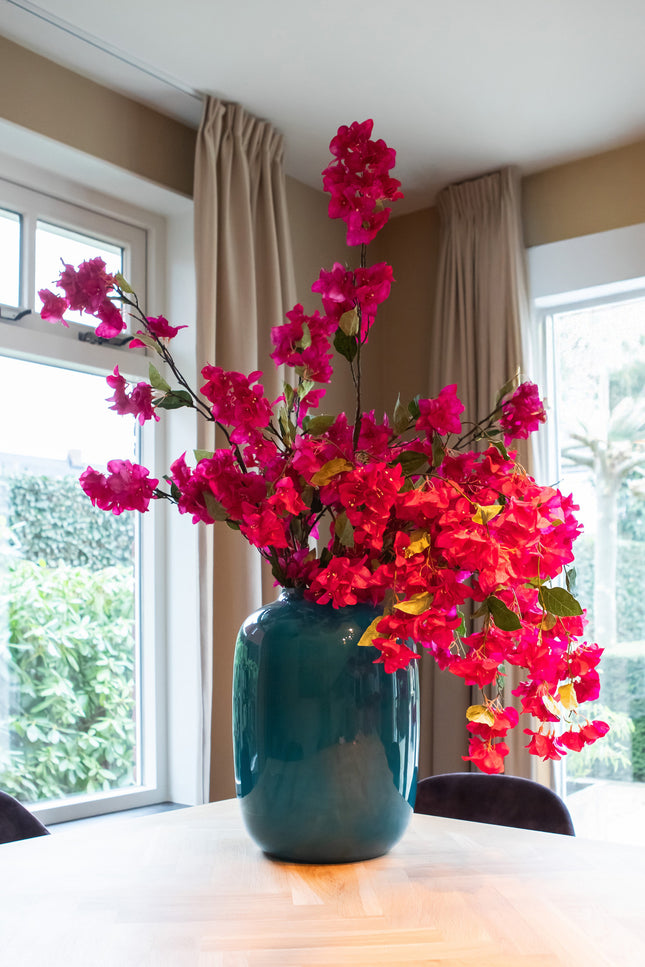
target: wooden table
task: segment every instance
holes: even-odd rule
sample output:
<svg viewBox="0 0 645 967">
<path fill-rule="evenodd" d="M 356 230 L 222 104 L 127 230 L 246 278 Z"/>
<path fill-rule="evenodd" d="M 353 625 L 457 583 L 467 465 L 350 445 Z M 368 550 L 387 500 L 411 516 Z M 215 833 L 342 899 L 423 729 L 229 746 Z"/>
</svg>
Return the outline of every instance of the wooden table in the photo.
<svg viewBox="0 0 645 967">
<path fill-rule="evenodd" d="M 49 837 L 0 846 L 0 963 L 9 967 L 322 967 L 329 965 L 495 967 L 608 967 L 645 966 L 645 850 L 552 835 L 415 815 L 406 836 L 387 856 L 363 863 L 338 866 L 303 866 L 269 860 L 247 839 L 235 802 L 230 801 L 113 823 L 90 824 L 78 831 L 56 831 Z"/>
</svg>

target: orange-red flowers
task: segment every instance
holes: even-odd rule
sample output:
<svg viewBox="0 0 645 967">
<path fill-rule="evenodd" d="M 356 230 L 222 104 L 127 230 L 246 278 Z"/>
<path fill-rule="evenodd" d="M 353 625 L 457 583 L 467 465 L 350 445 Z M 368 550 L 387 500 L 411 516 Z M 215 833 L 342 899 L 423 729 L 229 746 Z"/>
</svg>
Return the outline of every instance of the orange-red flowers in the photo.
<svg viewBox="0 0 645 967">
<path fill-rule="evenodd" d="M 486 772 L 503 772 L 507 735 L 524 715 L 538 720 L 527 730 L 529 752 L 554 759 L 599 739 L 607 730 L 605 723 L 588 720 L 580 704 L 598 696 L 600 647 L 581 641 L 586 621 L 584 610 L 562 584 L 579 530 L 573 498 L 539 484 L 521 468 L 502 442 L 525 437 L 544 422 L 545 412 L 534 383 L 513 385 L 489 415 L 470 414 L 462 432 L 462 406 L 455 383 L 442 388 L 435 398 L 399 399 L 391 415 L 380 418 L 362 409 L 361 376 L 378 307 L 389 297 L 394 272 L 384 261 L 368 266 L 366 245 L 389 219 L 389 203 L 402 195 L 390 174 L 396 155 L 383 141 L 372 141 L 372 120 L 341 127 L 329 146 L 334 159 L 322 176 L 330 196 L 329 215 L 347 222 L 347 244 L 363 246 L 353 269 L 341 261 L 321 270 L 311 289 L 321 296 L 322 310 L 309 313 L 298 303 L 271 332 L 273 362 L 292 370 L 277 401 L 266 399 L 259 370 L 247 375 L 206 363 L 200 392 L 195 392 L 179 370 L 168 344 L 180 332 L 162 316 L 147 318 L 124 279 L 110 276 L 99 258 L 64 270 L 58 283 L 65 297 L 43 290 L 43 317 L 62 322 L 67 307 L 88 312 L 99 318 L 98 335 L 115 336 L 125 325 L 116 303 L 125 305 L 142 326 L 131 346 L 143 344 L 162 359 L 161 373 L 151 365 L 149 380 L 129 389 L 117 367 L 109 378 L 112 408 L 143 421 L 178 407 L 190 407 L 217 429 L 219 447 L 213 452 L 195 451 L 194 467 L 182 455 L 173 461 L 163 490 L 144 467 L 112 460 L 108 477 L 88 467 L 81 479 L 84 490 L 99 507 L 118 513 L 128 509 L 146 510 L 151 499 L 167 499 L 196 523 L 225 522 L 252 544 L 269 564 L 278 585 L 301 589 L 309 600 L 340 608 L 365 602 L 383 609 L 366 638 L 389 673 L 406 666 L 425 648 L 440 666 L 487 696 L 467 710 L 468 760 Z M 316 412 L 332 374 L 333 349 L 347 362 L 355 407 L 336 415 Z M 521 712 L 501 701 L 508 666 L 520 671 L 520 681 L 514 691 Z M 476 626 L 464 617 L 474 612 Z"/>
</svg>

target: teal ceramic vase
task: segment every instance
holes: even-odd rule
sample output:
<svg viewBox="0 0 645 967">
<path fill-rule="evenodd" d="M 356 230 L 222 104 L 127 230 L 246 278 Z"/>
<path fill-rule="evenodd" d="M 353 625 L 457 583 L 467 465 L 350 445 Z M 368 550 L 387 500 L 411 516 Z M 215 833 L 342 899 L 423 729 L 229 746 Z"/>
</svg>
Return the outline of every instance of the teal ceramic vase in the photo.
<svg viewBox="0 0 645 967">
<path fill-rule="evenodd" d="M 240 629 L 235 652 L 233 691 L 233 731 L 236 789 L 247 831 L 265 853 L 284 860 L 314 863 L 340 863 L 369 859 L 386 853 L 402 835 L 412 814 L 416 791 L 418 748 L 418 674 L 416 665 L 389 675 L 375 660 L 379 652 L 372 646 L 357 646 L 362 634 L 379 612 L 367 605 L 357 605 L 339 609 L 306 601 L 300 591 L 284 590 L 279 599 L 251 615 Z"/>
</svg>

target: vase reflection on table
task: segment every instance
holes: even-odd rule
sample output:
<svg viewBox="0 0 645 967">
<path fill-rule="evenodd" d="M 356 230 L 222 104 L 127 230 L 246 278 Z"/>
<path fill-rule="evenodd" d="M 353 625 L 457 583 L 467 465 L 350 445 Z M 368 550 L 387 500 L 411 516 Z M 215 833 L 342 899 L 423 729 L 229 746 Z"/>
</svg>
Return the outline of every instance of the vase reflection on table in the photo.
<svg viewBox="0 0 645 967">
<path fill-rule="evenodd" d="M 265 852 L 285 860 L 312 862 L 347 862 L 372 858 L 387 852 L 403 833 L 413 810 L 416 791 L 418 743 L 418 677 L 415 663 L 388 675 L 373 646 L 357 646 L 363 633 L 380 612 L 366 604 L 337 609 L 305 600 L 300 591 L 284 591 L 278 600 L 252 615 L 242 626 L 236 646 L 233 691 L 233 736 L 237 794 L 248 831 Z"/>
</svg>

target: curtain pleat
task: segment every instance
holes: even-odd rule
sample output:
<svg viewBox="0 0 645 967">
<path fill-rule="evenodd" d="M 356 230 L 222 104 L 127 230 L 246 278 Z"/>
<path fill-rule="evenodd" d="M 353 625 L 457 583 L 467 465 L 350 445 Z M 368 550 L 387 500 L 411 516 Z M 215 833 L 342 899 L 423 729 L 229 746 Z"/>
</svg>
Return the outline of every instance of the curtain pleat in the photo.
<svg viewBox="0 0 645 967">
<path fill-rule="evenodd" d="M 438 197 L 441 231 L 438 282 L 430 370 L 430 395 L 436 395 L 443 386 L 456 382 L 459 396 L 465 405 L 464 418 L 478 420 L 490 413 L 500 388 L 523 366 L 522 336 L 530 316 L 526 267 L 521 227 L 519 178 L 515 169 L 507 168 L 477 179 L 445 188 Z M 420 775 L 466 769 L 461 756 L 467 751 L 467 737 L 464 710 L 470 700 L 469 691 L 462 681 L 449 673 L 439 671 L 432 661 L 421 663 L 422 719 L 431 723 L 422 740 Z M 525 777 L 535 773 L 532 758 L 524 751 L 524 735 L 516 730 L 508 738 L 510 750 L 505 771 Z M 517 702 L 510 693 L 519 680 L 516 668 L 508 668 L 505 703 Z M 517 447 L 521 464 L 530 470 L 528 446 Z"/>
<path fill-rule="evenodd" d="M 208 363 L 244 373 L 262 369 L 266 397 L 273 401 L 282 391 L 282 376 L 271 360 L 270 329 L 283 321 L 284 313 L 295 303 L 295 286 L 283 160 L 283 138 L 267 123 L 255 118 L 239 105 L 207 97 L 197 140 L 194 197 L 197 300 L 197 357 L 200 367 Z M 231 693 L 234 641 L 241 624 L 248 614 L 275 596 L 272 579 L 261 564 L 257 551 L 226 526 L 199 527 L 201 656 L 202 660 L 204 799 L 213 801 L 234 795 L 234 780 L 231 744 Z M 198 448 L 212 451 L 218 444 L 212 426 L 202 422 L 198 432 Z"/>
</svg>

